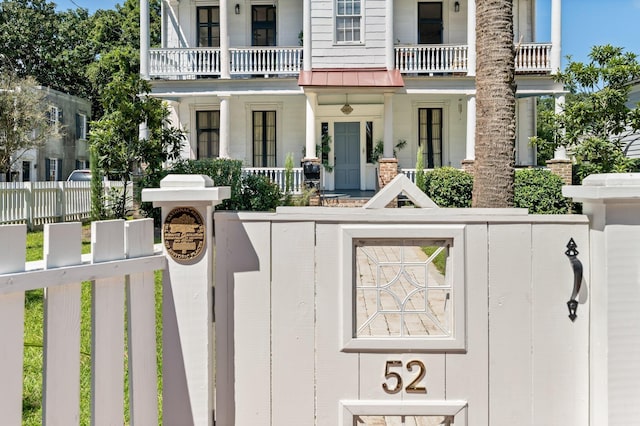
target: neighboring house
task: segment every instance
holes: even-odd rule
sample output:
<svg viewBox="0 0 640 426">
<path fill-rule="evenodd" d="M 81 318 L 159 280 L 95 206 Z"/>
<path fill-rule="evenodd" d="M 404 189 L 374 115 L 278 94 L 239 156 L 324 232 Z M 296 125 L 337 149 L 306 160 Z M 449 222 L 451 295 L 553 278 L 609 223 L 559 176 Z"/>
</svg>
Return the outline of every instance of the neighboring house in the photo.
<svg viewBox="0 0 640 426">
<path fill-rule="evenodd" d="M 623 150 L 628 157 L 635 158 L 640 158 L 640 133 L 630 131 L 629 129 L 621 140 Z M 635 82 L 631 89 L 627 103 L 627 107 L 632 108 L 637 108 L 640 102 L 640 82 Z"/>
<path fill-rule="evenodd" d="M 172 121 L 188 130 L 188 143 L 183 153 L 186 158 L 228 157 L 242 160 L 247 167 L 282 167 L 287 153 L 292 152 L 297 163 L 305 151 L 315 157 L 315 147 L 327 135 L 332 150 L 326 157 L 334 170 L 325 174 L 325 189 L 375 189 L 377 164 L 370 159 L 376 144 L 383 140 L 387 159 L 400 139 L 408 141 L 405 148 L 397 152 L 399 168 L 414 168 L 419 145 L 424 146 L 424 165 L 429 168 L 444 166 L 461 167 L 474 161 L 475 115 L 475 0 L 416 1 L 412 0 L 240 0 L 232 2 L 163 0 L 162 5 L 162 48 L 149 49 L 148 23 L 143 22 L 141 33 L 141 75 L 152 80 L 153 94 L 168 101 L 172 109 Z M 560 68 L 560 0 L 548 0 L 551 4 L 551 42 L 538 43 L 535 37 L 536 19 L 535 0 L 514 0 L 514 42 L 517 48 L 517 123 L 516 160 L 518 165 L 535 165 L 535 150 L 528 143 L 536 128 L 535 96 L 547 95 L 562 96 L 564 87 L 550 75 Z M 141 16 L 149 15 L 148 0 L 141 0 Z"/>
<path fill-rule="evenodd" d="M 49 109 L 47 113 L 51 125 L 58 123 L 60 127 L 60 131 L 48 139 L 42 148 L 28 150 L 14 166 L 12 180 L 19 181 L 48 181 L 65 180 L 74 169 L 88 168 L 89 164 L 88 137 L 88 124 L 91 117 L 91 103 L 87 100 L 45 87 L 39 87 L 46 95 L 46 101 Z"/>
</svg>

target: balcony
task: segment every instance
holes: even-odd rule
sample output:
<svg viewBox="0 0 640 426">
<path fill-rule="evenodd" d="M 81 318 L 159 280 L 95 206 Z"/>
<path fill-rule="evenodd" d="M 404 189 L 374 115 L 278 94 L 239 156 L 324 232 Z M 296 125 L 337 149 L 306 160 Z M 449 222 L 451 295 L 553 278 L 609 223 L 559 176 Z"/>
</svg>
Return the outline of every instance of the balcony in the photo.
<svg viewBox="0 0 640 426">
<path fill-rule="evenodd" d="M 219 48 L 164 48 L 162 49 L 150 49 L 149 55 L 150 73 L 151 77 L 173 79 L 181 78 L 187 79 L 205 76 L 221 76 L 221 52 Z M 466 74 L 468 70 L 468 49 L 466 45 L 408 45 L 395 47 L 395 58 L 396 68 L 403 74 L 425 75 L 436 74 Z M 230 60 L 230 76 L 273 75 L 298 75 L 301 69 L 302 59 L 302 47 L 242 47 L 244 48 L 229 48 Z M 551 73 L 551 43 L 525 43 L 517 46 L 516 65 L 516 73 Z"/>
</svg>

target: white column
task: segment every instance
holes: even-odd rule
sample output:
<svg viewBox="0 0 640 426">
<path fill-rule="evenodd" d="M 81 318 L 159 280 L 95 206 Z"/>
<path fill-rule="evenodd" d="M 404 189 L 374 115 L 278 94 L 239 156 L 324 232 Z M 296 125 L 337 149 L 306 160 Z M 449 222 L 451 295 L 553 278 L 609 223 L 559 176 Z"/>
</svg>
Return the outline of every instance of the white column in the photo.
<svg viewBox="0 0 640 426">
<path fill-rule="evenodd" d="M 552 45 L 551 50 L 551 73 L 556 74 L 561 68 L 562 51 L 561 50 L 561 0 L 552 0 L 551 13 L 551 41 Z"/>
<path fill-rule="evenodd" d="M 140 75 L 142 79 L 149 80 L 150 78 L 149 59 L 150 37 L 150 25 L 149 0 L 140 0 Z"/>
<path fill-rule="evenodd" d="M 220 102 L 220 134 L 219 157 L 222 158 L 230 158 L 229 152 L 230 140 L 230 95 L 223 95 L 219 96 Z"/>
<path fill-rule="evenodd" d="M 591 309 L 590 318 L 583 319 L 590 322 L 590 411 L 591 425 L 618 425 L 637 424 L 640 417 L 640 298 L 640 286 L 638 282 L 638 261 L 640 254 L 640 174 L 636 173 L 590 175 L 584 179 L 582 186 L 563 186 L 563 195 L 572 197 L 574 201 L 583 203 L 583 213 L 590 218 L 590 254 L 591 268 L 587 269 L 585 298 L 578 309 L 578 320 L 582 306 L 589 305 Z"/>
<path fill-rule="evenodd" d="M 467 65 L 468 69 L 467 74 L 469 76 L 475 76 L 476 72 L 476 4 L 475 0 L 468 0 L 467 29 Z"/>
<path fill-rule="evenodd" d="M 386 39 L 385 45 L 386 51 L 386 64 L 387 70 L 392 70 L 395 68 L 394 41 L 394 26 L 393 22 L 394 18 L 393 10 L 394 6 L 394 0 L 387 0 L 386 3 L 385 23 Z"/>
<path fill-rule="evenodd" d="M 167 259 L 167 273 L 163 274 L 163 368 L 164 424 L 179 424 L 212 425 L 214 394 L 213 377 L 214 373 L 213 316 L 212 308 L 213 298 L 213 207 L 230 197 L 230 187 L 214 187 L 211 178 L 203 175 L 169 175 L 160 182 L 160 188 L 142 190 L 142 200 L 151 202 L 162 210 L 162 247 Z M 181 234 L 183 247 L 177 248 L 177 234 Z M 191 230 L 177 226 L 185 223 L 195 225 Z"/>
<path fill-rule="evenodd" d="M 311 93 L 306 93 L 306 128 L 305 159 L 318 159 L 316 152 L 316 143 L 315 120 L 315 108 L 317 97 L 316 93 Z"/>
<path fill-rule="evenodd" d="M 219 5 L 220 19 L 220 44 L 221 78 L 230 78 L 230 59 L 229 46 L 228 23 L 228 9 L 227 4 L 228 0 L 221 0 Z"/>
<path fill-rule="evenodd" d="M 565 95 L 556 95 L 554 99 L 555 103 L 555 114 L 562 114 L 564 110 L 565 99 Z M 557 147 L 554 153 L 554 160 L 568 160 L 569 158 L 567 154 L 565 146 L 561 146 Z"/>
<path fill-rule="evenodd" d="M 476 116 L 476 99 L 475 95 L 469 95 L 467 98 L 467 113 L 466 136 L 466 160 L 475 160 L 475 138 Z"/>
<path fill-rule="evenodd" d="M 310 71 L 312 68 L 311 51 L 312 41 L 312 37 L 311 30 L 312 32 L 311 17 L 311 0 L 303 0 L 303 71 Z"/>
<path fill-rule="evenodd" d="M 384 93 L 384 114 L 383 153 L 383 158 L 394 158 L 393 153 L 394 142 L 393 139 L 393 93 Z"/>
</svg>

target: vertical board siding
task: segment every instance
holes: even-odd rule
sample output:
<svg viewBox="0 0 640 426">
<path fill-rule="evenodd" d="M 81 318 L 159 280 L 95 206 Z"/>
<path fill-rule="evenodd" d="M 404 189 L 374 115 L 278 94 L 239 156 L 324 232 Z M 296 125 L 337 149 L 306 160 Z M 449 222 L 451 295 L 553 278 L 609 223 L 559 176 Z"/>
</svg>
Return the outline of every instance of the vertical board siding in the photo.
<svg viewBox="0 0 640 426">
<path fill-rule="evenodd" d="M 131 274 L 126 285 L 128 329 L 128 346 L 130 410 L 130 421 L 133 426 L 153 425 L 158 424 L 157 370 L 156 359 L 156 334 L 148 331 L 156 329 L 155 314 L 155 283 L 153 270 L 136 274 Z M 154 254 L 154 237 L 153 218 L 136 221 L 129 221 L 125 223 L 126 240 L 126 258 L 132 258 L 150 255 Z"/>
<path fill-rule="evenodd" d="M 80 327 L 81 305 L 81 283 L 79 282 L 44 289 L 44 295 L 43 408 L 43 420 L 45 424 L 58 425 L 70 425 L 79 423 L 80 387 Z M 47 269 L 81 264 L 81 223 L 72 223 L 58 224 L 57 226 L 45 225 L 44 232 L 44 261 Z"/>
<path fill-rule="evenodd" d="M 92 387 L 92 424 L 96 426 L 105 425 L 120 424 L 124 422 L 124 404 L 122 396 L 124 381 L 124 369 L 122 356 L 124 352 L 124 276 L 94 280 L 92 287 Z M 125 258 L 124 227 L 124 220 L 92 222 L 92 250 L 94 263 L 121 259 Z"/>
<path fill-rule="evenodd" d="M 24 290 L 14 293 L 0 296 L 0 339 L 3 343 L 0 347 L 0 411 L 3 423 L 14 425 L 21 424 L 22 414 L 22 391 L 24 312 Z M 23 271 L 25 267 L 26 241 L 25 235 L 26 231 L 26 225 L 10 225 L 0 227 L 0 241 L 11 241 L 11 250 L 6 250 L 0 263 L 0 274 L 11 273 Z"/>
<path fill-rule="evenodd" d="M 299 425 L 310 425 L 314 424 L 315 391 L 314 387 L 300 384 L 312 384 L 315 378 L 315 320 L 315 252 L 314 248 L 315 236 L 315 222 L 285 223 L 272 224 L 272 274 L 271 297 L 272 349 L 272 425 L 294 424 Z M 290 357 L 293 352 L 296 356 Z"/>
<path fill-rule="evenodd" d="M 489 228 L 489 272 L 489 348 L 490 352 L 489 367 L 489 399 L 490 425 L 496 426 L 520 425 L 518 426 L 537 426 L 532 423 L 532 381 L 533 369 L 531 355 L 532 331 L 531 282 L 531 224 L 491 224 Z"/>
</svg>

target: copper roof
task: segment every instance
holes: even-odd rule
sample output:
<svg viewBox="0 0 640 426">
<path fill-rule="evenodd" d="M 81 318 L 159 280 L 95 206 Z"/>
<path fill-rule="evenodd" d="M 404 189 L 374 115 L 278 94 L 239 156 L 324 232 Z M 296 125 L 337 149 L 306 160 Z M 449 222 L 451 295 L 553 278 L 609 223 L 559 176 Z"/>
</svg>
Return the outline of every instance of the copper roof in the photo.
<svg viewBox="0 0 640 426">
<path fill-rule="evenodd" d="M 317 69 L 309 71 L 301 71 L 299 76 L 298 85 L 303 86 L 328 87 L 404 87 L 404 82 L 398 69 L 391 70 L 381 69 Z"/>
</svg>

